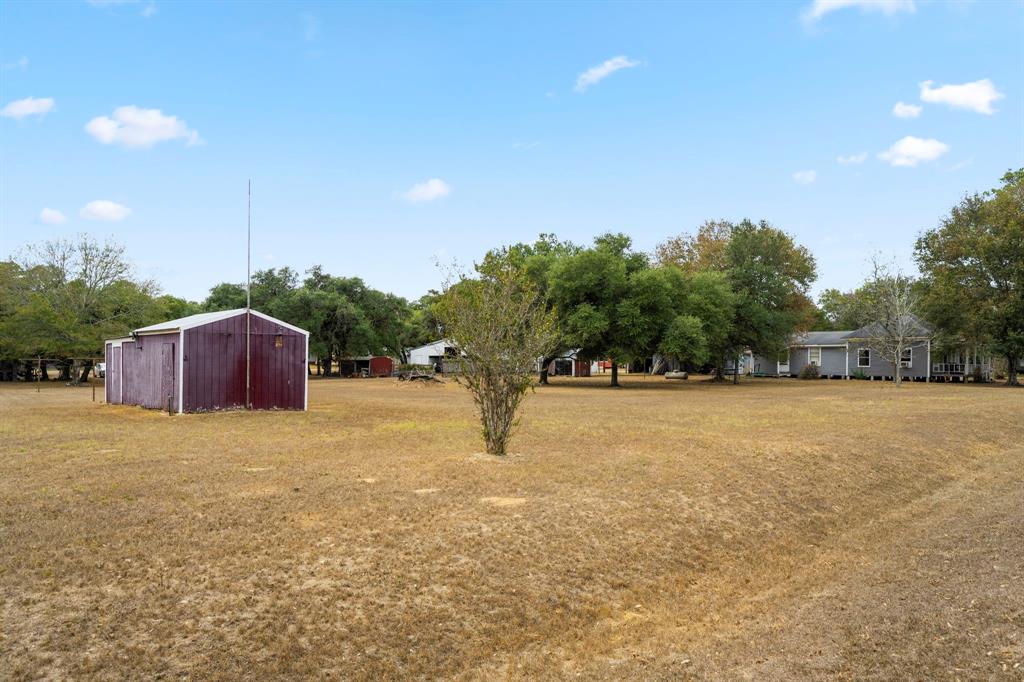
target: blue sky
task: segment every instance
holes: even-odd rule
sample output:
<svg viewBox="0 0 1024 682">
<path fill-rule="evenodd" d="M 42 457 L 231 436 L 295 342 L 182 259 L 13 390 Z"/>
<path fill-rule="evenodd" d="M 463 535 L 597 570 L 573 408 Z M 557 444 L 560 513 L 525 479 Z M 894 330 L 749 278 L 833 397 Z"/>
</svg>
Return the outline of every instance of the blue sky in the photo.
<svg viewBox="0 0 1024 682">
<path fill-rule="evenodd" d="M 1017 2 L 928 2 L 911 0 L 678 4 L 380 4 L 102 2 L 0 3 L 0 257 L 15 253 L 28 242 L 85 232 L 122 241 L 142 276 L 155 278 L 166 292 L 199 300 L 215 282 L 245 280 L 246 179 L 253 179 L 253 268 L 321 265 L 334 274 L 362 277 L 375 287 L 415 299 L 442 279 L 434 260 L 470 263 L 492 246 L 533 239 L 542 231 L 583 243 L 604 231 L 625 231 L 644 250 L 709 218 L 766 218 L 812 249 L 820 268 L 816 289 L 856 286 L 873 251 L 908 261 L 915 235 L 934 225 L 965 192 L 991 188 L 1008 168 L 1024 166 L 1024 4 Z"/>
</svg>

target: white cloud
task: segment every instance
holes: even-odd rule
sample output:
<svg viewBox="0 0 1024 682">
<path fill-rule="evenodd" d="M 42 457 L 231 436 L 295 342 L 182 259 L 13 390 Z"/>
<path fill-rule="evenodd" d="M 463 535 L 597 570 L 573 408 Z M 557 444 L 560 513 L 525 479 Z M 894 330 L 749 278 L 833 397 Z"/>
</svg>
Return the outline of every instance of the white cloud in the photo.
<svg viewBox="0 0 1024 682">
<path fill-rule="evenodd" d="M 155 2 L 148 2 L 145 6 L 140 13 L 144 18 L 150 18 L 156 14 L 158 10 Z"/>
<path fill-rule="evenodd" d="M 936 139 L 924 139 L 911 136 L 907 136 L 895 142 L 887 151 L 879 153 L 878 157 L 893 166 L 910 167 L 916 166 L 921 162 L 933 161 L 949 151 L 950 146 Z"/>
<path fill-rule="evenodd" d="M 840 155 L 836 159 L 838 163 L 843 165 L 860 164 L 865 162 L 868 156 L 868 152 L 861 152 L 861 153 L 844 156 Z"/>
<path fill-rule="evenodd" d="M 813 23 L 832 12 L 848 8 L 858 8 L 863 12 L 877 12 L 887 15 L 892 15 L 902 12 L 913 13 L 917 9 L 914 0 L 814 0 L 810 6 L 806 7 L 802 15 L 805 23 Z"/>
<path fill-rule="evenodd" d="M 893 115 L 899 118 L 917 118 L 922 111 L 922 107 L 918 105 L 909 104 L 899 101 L 894 106 L 892 110 Z"/>
<path fill-rule="evenodd" d="M 613 73 L 623 69 L 637 67 L 641 62 L 632 60 L 625 56 L 620 55 L 607 60 L 601 64 L 593 67 L 587 70 L 578 76 L 575 87 L 576 92 L 581 93 L 591 86 L 594 85 Z"/>
<path fill-rule="evenodd" d="M 55 101 L 51 98 L 40 98 L 28 97 L 23 99 L 10 102 L 0 111 L 0 116 L 11 118 L 20 119 L 30 115 L 42 115 L 53 111 L 55 107 Z"/>
<path fill-rule="evenodd" d="M 0 64 L 0 70 L 4 71 L 17 70 L 26 70 L 29 64 L 29 59 L 25 56 L 21 56 L 21 57 L 13 61 Z"/>
<path fill-rule="evenodd" d="M 925 102 L 946 104 L 952 107 L 972 110 L 979 113 L 990 115 L 996 112 L 992 107 L 993 102 L 1002 99 L 1006 96 L 997 90 L 991 80 L 983 79 L 978 81 L 956 85 L 948 84 L 935 88 L 931 87 L 933 81 L 925 81 L 920 84 L 920 99 Z"/>
<path fill-rule="evenodd" d="M 433 178 L 423 182 L 414 184 L 410 189 L 400 195 L 401 197 L 408 201 L 416 203 L 433 201 L 446 196 L 451 193 L 452 189 L 449 185 L 442 180 L 437 178 Z"/>
<path fill-rule="evenodd" d="M 39 218 L 40 222 L 47 225 L 59 225 L 66 222 L 66 218 L 64 214 L 58 210 L 50 208 L 43 208 L 40 213 Z"/>
<path fill-rule="evenodd" d="M 189 129 L 184 121 L 174 116 L 166 116 L 158 109 L 142 109 L 135 106 L 122 106 L 114 110 L 113 117 L 102 116 L 94 118 L 85 125 L 85 130 L 102 144 L 118 144 L 124 147 L 139 148 L 148 148 L 159 142 L 177 139 L 185 139 L 190 146 L 202 143 L 197 131 Z"/>
<path fill-rule="evenodd" d="M 80 210 L 79 214 L 81 218 L 88 220 L 118 222 L 129 216 L 132 212 L 130 208 L 112 201 L 106 200 L 96 200 L 88 203 Z"/>
<path fill-rule="evenodd" d="M 815 170 L 804 170 L 793 173 L 793 180 L 798 184 L 806 185 L 814 183 L 817 175 Z"/>
</svg>

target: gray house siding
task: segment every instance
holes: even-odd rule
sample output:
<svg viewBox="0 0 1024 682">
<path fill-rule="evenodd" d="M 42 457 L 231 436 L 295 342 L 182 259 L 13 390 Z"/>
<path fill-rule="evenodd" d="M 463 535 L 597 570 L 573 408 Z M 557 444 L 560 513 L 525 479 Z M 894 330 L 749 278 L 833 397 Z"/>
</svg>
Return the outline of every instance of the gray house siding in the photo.
<svg viewBox="0 0 1024 682">
<path fill-rule="evenodd" d="M 868 347 L 866 343 L 850 340 L 850 371 L 851 377 L 860 373 L 869 377 L 876 377 L 893 376 L 894 372 L 891 361 L 870 349 L 870 364 L 866 367 L 858 366 L 858 354 L 860 349 L 867 349 Z M 921 341 L 911 346 L 911 367 L 903 368 L 902 377 L 907 378 L 924 378 L 928 376 L 928 341 Z"/>
<path fill-rule="evenodd" d="M 821 347 L 821 362 L 819 368 L 821 376 L 846 376 L 846 352 L 845 347 Z M 790 349 L 790 375 L 798 375 L 809 362 L 809 347 L 794 347 Z"/>
<path fill-rule="evenodd" d="M 753 363 L 752 370 L 753 374 L 761 376 L 777 376 L 778 363 L 777 358 L 773 356 L 755 355 L 753 358 Z"/>
</svg>

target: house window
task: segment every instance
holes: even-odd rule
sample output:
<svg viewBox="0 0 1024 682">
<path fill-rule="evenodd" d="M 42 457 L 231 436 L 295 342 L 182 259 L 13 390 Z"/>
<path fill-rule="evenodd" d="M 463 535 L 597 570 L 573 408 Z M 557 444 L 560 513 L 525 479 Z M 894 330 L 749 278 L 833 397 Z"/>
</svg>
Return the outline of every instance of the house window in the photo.
<svg viewBox="0 0 1024 682">
<path fill-rule="evenodd" d="M 912 348 L 907 348 L 902 351 L 900 362 L 901 367 L 908 368 L 912 368 Z"/>
<path fill-rule="evenodd" d="M 809 357 L 808 362 L 813 365 L 820 366 L 821 364 L 821 347 L 811 347 L 808 349 L 809 353 Z"/>
<path fill-rule="evenodd" d="M 790 362 L 790 351 L 787 349 L 779 354 L 777 360 L 779 364 L 786 365 L 788 366 Z"/>
<path fill-rule="evenodd" d="M 858 350 L 858 358 L 857 367 L 869 367 L 871 363 L 871 358 L 870 349 L 862 348 Z"/>
<path fill-rule="evenodd" d="M 283 348 L 283 334 L 276 334 L 274 341 L 274 348 Z"/>
</svg>

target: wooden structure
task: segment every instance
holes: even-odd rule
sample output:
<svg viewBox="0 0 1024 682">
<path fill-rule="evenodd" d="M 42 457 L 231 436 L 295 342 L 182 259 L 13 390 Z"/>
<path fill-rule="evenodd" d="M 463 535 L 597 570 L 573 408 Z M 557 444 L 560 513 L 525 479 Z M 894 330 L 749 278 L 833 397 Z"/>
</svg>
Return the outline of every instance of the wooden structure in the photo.
<svg viewBox="0 0 1024 682">
<path fill-rule="evenodd" d="M 106 368 L 106 401 L 115 404 L 129 404 L 181 413 L 238 408 L 306 410 L 308 390 L 308 332 L 257 311 L 243 309 L 199 314 L 137 329 L 130 336 L 107 341 L 105 346 Z M 246 406 L 246 347 L 247 327 L 249 343 L 250 404 Z"/>
</svg>

